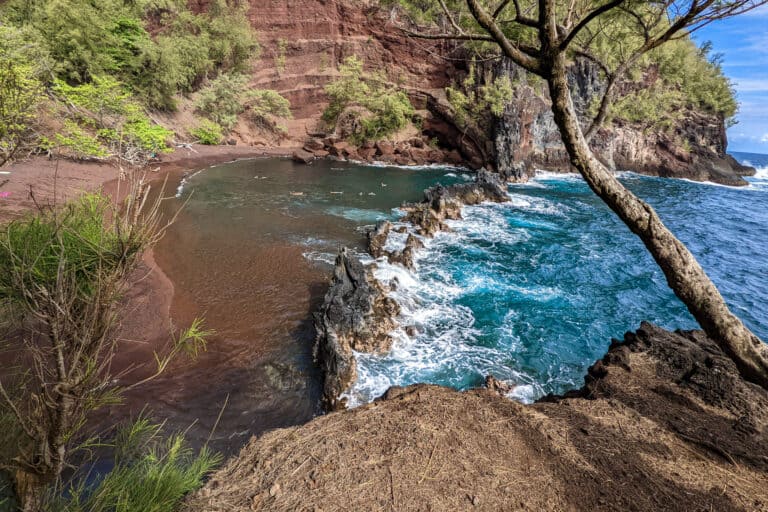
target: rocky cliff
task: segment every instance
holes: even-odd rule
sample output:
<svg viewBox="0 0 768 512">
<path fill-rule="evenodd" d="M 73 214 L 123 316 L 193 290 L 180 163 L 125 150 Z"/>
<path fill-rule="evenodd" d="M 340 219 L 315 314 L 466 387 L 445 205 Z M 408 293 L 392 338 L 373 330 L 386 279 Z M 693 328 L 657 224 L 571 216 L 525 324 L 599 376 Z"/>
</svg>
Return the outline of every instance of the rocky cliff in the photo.
<svg viewBox="0 0 768 512">
<path fill-rule="evenodd" d="M 465 126 L 459 128 L 452 108 L 446 97 L 445 88 L 458 82 L 467 68 L 466 56 L 455 43 L 407 38 L 394 26 L 398 11 L 380 8 L 377 0 L 251 0 L 248 14 L 262 47 L 261 57 L 254 65 L 252 86 L 276 90 L 290 100 L 294 118 L 287 123 L 287 137 L 281 145 L 303 146 L 311 136 L 316 136 L 306 153 L 364 160 L 382 160 L 400 164 L 416 164 L 445 161 L 502 170 L 511 178 L 524 179 L 533 167 L 566 171 L 569 165 L 550 112 L 545 86 L 532 87 L 522 72 L 506 60 L 494 63 L 491 75 L 512 77 L 516 92 L 503 115 L 479 129 Z M 650 130 L 628 124 L 619 124 L 601 131 L 592 141 L 596 153 L 610 168 L 656 175 L 715 181 L 732 185 L 745 184 L 739 176 L 750 173 L 724 153 L 727 145 L 723 118 L 690 110 L 671 131 Z M 394 142 L 390 151 L 375 144 L 364 148 L 335 147 L 337 140 L 327 138 L 319 118 L 327 104 L 324 86 L 338 75 L 338 65 L 351 55 L 363 58 L 367 69 L 383 71 L 390 80 L 407 90 L 421 121 L 421 133 L 409 133 Z M 582 112 L 587 109 L 593 94 L 602 87 L 594 67 L 576 63 L 571 77 L 575 102 Z M 259 135 L 243 130 L 233 134 L 240 143 L 265 144 Z M 194 0 L 193 5 L 196 10 L 207 10 L 208 0 Z M 438 142 L 440 151 L 424 150 L 424 141 Z M 303 154 L 301 160 L 311 161 L 312 155 Z"/>
<path fill-rule="evenodd" d="M 711 181 L 729 185 L 746 185 L 741 176 L 754 174 L 754 169 L 743 166 L 726 154 L 727 142 L 724 118 L 716 114 L 687 109 L 673 126 L 666 129 L 651 129 L 638 123 L 615 122 L 600 130 L 592 139 L 591 146 L 596 156 L 612 170 L 626 170 L 655 176 L 685 178 L 700 181 Z M 532 167 L 550 170 L 568 169 L 570 165 L 551 111 L 546 92 L 533 86 L 524 70 L 505 58 L 492 67 L 493 76 L 506 76 L 517 85 L 514 97 L 493 127 L 494 161 L 499 170 L 514 172 L 516 163 L 525 162 Z M 595 64 L 582 60 L 572 64 L 569 77 L 575 107 L 582 116 L 586 127 L 590 121 L 588 112 L 593 99 L 605 90 Z M 651 73 L 643 86 L 650 86 L 660 77 Z"/>
</svg>

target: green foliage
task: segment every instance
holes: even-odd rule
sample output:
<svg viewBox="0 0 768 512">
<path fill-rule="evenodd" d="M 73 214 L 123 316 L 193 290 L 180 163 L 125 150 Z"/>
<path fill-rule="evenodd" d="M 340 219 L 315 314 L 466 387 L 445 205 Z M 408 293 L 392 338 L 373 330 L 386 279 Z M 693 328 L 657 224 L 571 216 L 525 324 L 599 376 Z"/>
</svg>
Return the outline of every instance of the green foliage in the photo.
<svg viewBox="0 0 768 512">
<path fill-rule="evenodd" d="M 496 116 L 501 116 L 506 106 L 512 99 L 514 92 L 511 80 L 507 76 L 498 77 L 491 83 L 476 86 L 476 73 L 474 65 L 471 65 L 467 76 L 459 87 L 446 87 L 446 92 L 449 102 L 453 108 L 458 124 L 465 127 L 468 123 L 478 124 L 490 113 Z"/>
<path fill-rule="evenodd" d="M 46 510 L 53 512 L 166 512 L 178 509 L 185 495 L 201 487 L 204 478 L 221 463 L 222 458 L 205 447 L 196 454 L 188 447 L 182 434 L 172 435 L 164 440 L 161 431 L 161 426 L 142 418 L 118 432 L 114 443 L 115 467 L 100 479 L 95 486 L 88 486 L 88 478 L 84 477 L 73 483 L 66 494 L 55 488 L 49 495 Z"/>
<path fill-rule="evenodd" d="M 97 138 L 87 133 L 74 121 L 70 120 L 65 120 L 63 131 L 54 135 L 54 139 L 57 146 L 66 149 L 70 156 L 77 159 L 92 159 L 105 158 L 109 156 L 108 150 L 101 144 Z"/>
<path fill-rule="evenodd" d="M 0 120 L 0 166 L 15 156 L 23 146 L 31 144 L 34 137 L 31 129 L 37 110 L 38 105 L 43 99 L 43 85 L 36 77 L 32 66 L 6 58 L 4 54 L 0 54 Z"/>
<path fill-rule="evenodd" d="M 690 38 L 672 41 L 661 47 L 652 55 L 652 59 L 659 67 L 660 74 L 668 88 L 680 91 L 684 102 L 695 107 L 701 107 L 711 112 L 721 114 L 725 118 L 730 118 L 736 114 L 738 105 L 736 101 L 733 85 L 728 78 L 724 75 L 717 56 L 710 58 L 709 53 L 711 46 L 705 45 L 699 50 Z"/>
<path fill-rule="evenodd" d="M 88 0 L 10 0 L 1 10 L 8 22 L 27 31 L 25 38 L 43 46 L 50 55 L 53 73 L 69 83 L 81 84 L 88 82 L 95 76 L 110 75 L 126 84 L 154 108 L 174 108 L 174 94 L 190 90 L 214 69 L 242 71 L 258 49 L 242 3 L 230 3 L 220 0 L 212 2 L 209 13 L 194 15 L 183 2 L 174 0 L 106 0 L 95 2 Z M 144 16 L 160 22 L 153 38 L 146 30 Z"/>
<path fill-rule="evenodd" d="M 652 53 L 647 61 L 658 69 L 659 78 L 647 86 L 633 88 L 626 94 L 616 100 L 611 109 L 611 116 L 615 119 L 657 127 L 671 126 L 674 122 L 680 120 L 688 109 L 698 109 L 719 115 L 728 120 L 736 114 L 738 107 L 732 85 L 728 78 L 724 76 L 717 61 L 708 59 L 708 47 L 699 49 L 688 38 L 669 42 Z M 636 76 L 636 80 L 642 80 L 643 76 Z M 598 106 L 593 105 L 593 113 Z"/>
<path fill-rule="evenodd" d="M 203 114 L 226 130 L 230 130 L 237 123 L 237 117 L 245 108 L 243 102 L 248 80 L 244 75 L 236 74 L 223 74 L 213 80 L 201 90 L 195 105 L 197 111 Z"/>
<path fill-rule="evenodd" d="M 252 90 L 247 93 L 247 100 L 246 105 L 252 119 L 258 124 L 265 126 L 271 122 L 274 117 L 281 118 L 291 118 L 290 102 L 276 91 L 272 90 Z"/>
<path fill-rule="evenodd" d="M 334 123 L 342 111 L 349 105 L 363 102 L 371 96 L 372 88 L 381 89 L 373 84 L 381 84 L 385 78 L 379 73 L 372 73 L 369 79 L 363 79 L 363 61 L 354 55 L 346 59 L 339 69 L 341 77 L 326 85 L 325 90 L 330 98 L 330 103 L 323 114 L 324 120 L 330 123 Z"/>
<path fill-rule="evenodd" d="M 150 155 L 169 150 L 167 141 L 172 135 L 171 131 L 153 123 L 140 106 L 122 84 L 113 78 L 95 76 L 91 82 L 74 86 L 69 85 L 59 79 L 55 81 L 53 91 L 65 104 L 75 108 L 74 119 L 65 123 L 65 135 L 57 134 L 55 138 L 59 144 L 83 156 L 104 156 L 94 146 L 100 141 L 109 146 L 116 152 L 130 153 L 136 151 Z M 96 128 L 99 141 L 84 133 L 82 127 Z"/>
<path fill-rule="evenodd" d="M 52 77 L 52 71 L 54 67 L 54 63 L 47 48 L 42 41 L 42 37 L 33 27 L 27 26 L 18 27 L 1 23 L 0 17 L 0 59 L 11 62 L 20 66 L 29 66 L 33 72 L 33 76 L 46 84 Z"/>
<path fill-rule="evenodd" d="M 198 143 L 206 145 L 217 145 L 222 141 L 223 135 L 221 127 L 216 123 L 205 118 L 197 127 L 191 130 L 190 134 L 197 139 Z"/>
<path fill-rule="evenodd" d="M 286 63 L 287 41 L 282 38 L 278 40 L 277 49 L 277 53 L 275 57 L 275 63 L 278 74 L 282 74 L 285 70 Z"/>
<path fill-rule="evenodd" d="M 100 194 L 85 194 L 59 211 L 46 211 L 9 223 L 0 234 L 0 300 L 20 301 L 24 300 L 19 283 L 14 281 L 15 269 L 24 268 L 23 277 L 30 282 L 22 283 L 30 288 L 55 290 L 61 265 L 65 266 L 65 275 L 75 276 L 79 290 L 87 298 L 96 285 L 90 278 L 105 268 L 116 268 L 122 264 L 122 249 L 126 248 L 129 254 L 136 254 L 141 248 L 140 243 L 121 237 L 116 223 L 105 224 L 105 217 L 109 207 L 109 200 Z"/>
<path fill-rule="evenodd" d="M 204 328 L 204 320 L 201 318 L 195 318 L 190 326 L 181 332 L 175 343 L 175 349 L 180 352 L 184 352 L 195 359 L 201 351 L 205 351 L 207 347 L 207 340 L 216 333 L 215 331 Z"/>
<path fill-rule="evenodd" d="M 247 110 L 252 120 L 263 127 L 274 128 L 274 118 L 291 118 L 290 102 L 274 90 L 248 90 L 248 77 L 240 74 L 224 74 L 211 81 L 207 86 L 202 89 L 195 104 L 196 110 L 221 127 L 225 131 L 231 130 L 237 122 L 238 116 Z"/>
<path fill-rule="evenodd" d="M 340 77 L 327 85 L 325 89 L 330 99 L 330 103 L 323 114 L 323 119 L 331 125 L 335 124 L 340 114 L 349 106 L 358 105 L 368 110 L 373 115 L 360 119 L 361 131 L 352 135 L 356 142 L 381 139 L 407 126 L 416 112 L 405 93 L 389 85 L 382 73 L 363 73 L 363 61 L 352 55 L 340 67 Z"/>
</svg>

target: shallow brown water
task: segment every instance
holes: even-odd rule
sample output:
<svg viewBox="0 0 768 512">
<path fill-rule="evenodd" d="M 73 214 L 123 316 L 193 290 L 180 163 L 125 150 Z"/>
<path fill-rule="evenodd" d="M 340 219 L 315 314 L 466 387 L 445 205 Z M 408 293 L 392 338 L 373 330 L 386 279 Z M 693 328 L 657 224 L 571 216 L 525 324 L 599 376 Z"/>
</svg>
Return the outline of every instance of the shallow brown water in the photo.
<svg viewBox="0 0 768 512">
<path fill-rule="evenodd" d="M 158 419 L 167 421 L 170 429 L 188 429 L 188 438 L 198 447 L 209 439 L 211 447 L 228 454 L 236 452 L 252 436 L 274 428 L 302 423 L 319 413 L 319 376 L 310 357 L 314 335 L 312 316 L 326 290 L 333 257 L 341 245 L 362 249 L 364 226 L 393 215 L 392 210 L 403 201 L 420 199 L 422 190 L 439 179 L 446 184 L 457 180 L 444 169 L 415 170 L 363 167 L 335 162 L 319 162 L 312 166 L 298 166 L 287 160 L 266 159 L 242 161 L 210 168 L 188 177 L 180 196 L 165 203 L 169 215 L 185 203 L 184 209 L 154 252 L 154 259 L 173 285 L 173 297 L 170 313 L 174 327 L 188 326 L 195 317 L 205 317 L 205 327 L 215 330 L 206 351 L 193 361 L 181 359 L 164 376 L 130 394 L 128 409 L 134 413 L 144 407 Z"/>
</svg>

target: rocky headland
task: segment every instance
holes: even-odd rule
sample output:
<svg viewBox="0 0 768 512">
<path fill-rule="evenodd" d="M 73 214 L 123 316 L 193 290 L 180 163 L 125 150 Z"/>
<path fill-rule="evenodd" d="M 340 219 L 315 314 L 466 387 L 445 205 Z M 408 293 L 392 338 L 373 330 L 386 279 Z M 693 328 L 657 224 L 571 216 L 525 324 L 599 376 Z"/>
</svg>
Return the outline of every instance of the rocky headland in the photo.
<svg viewBox="0 0 768 512">
<path fill-rule="evenodd" d="M 303 426 L 273 431 L 251 441 L 238 456 L 216 473 L 204 488 L 189 498 L 186 510 L 226 511 L 273 510 L 561 510 L 768 510 L 768 393 L 740 378 L 734 364 L 701 331 L 669 332 L 644 322 L 636 333 L 627 333 L 623 341 L 614 340 L 605 357 L 590 368 L 584 387 L 565 396 L 551 396 L 532 405 L 523 405 L 484 388 L 460 393 L 443 387 L 422 385 L 390 389 L 380 400 L 352 410 L 327 414 Z"/>
<path fill-rule="evenodd" d="M 336 259 L 329 289 L 319 310 L 315 315 L 316 340 L 313 354 L 323 376 L 323 402 L 327 411 L 346 408 L 346 399 L 342 396 L 357 379 L 354 352 L 385 353 L 390 350 L 393 341 L 390 333 L 396 328 L 400 307 L 387 293 L 398 286 L 397 280 L 384 284 L 374 276 L 376 261 L 367 266 L 343 247 Z M 431 237 L 439 231 L 450 229 L 444 221 L 461 219 L 461 210 L 464 205 L 473 205 L 488 201 L 505 202 L 509 200 L 505 183 L 497 173 L 480 170 L 472 182 L 457 184 L 446 187 L 440 185 L 427 189 L 421 202 L 403 204 L 402 209 L 406 214 L 401 220 L 412 227 L 401 249 L 388 249 L 388 238 L 395 228 L 401 233 L 408 233 L 407 224 L 396 228 L 388 220 L 379 223 L 367 233 L 367 248 L 370 256 L 377 260 L 383 258 L 391 264 L 398 264 L 414 271 L 415 252 L 424 246 L 420 237 Z"/>
</svg>

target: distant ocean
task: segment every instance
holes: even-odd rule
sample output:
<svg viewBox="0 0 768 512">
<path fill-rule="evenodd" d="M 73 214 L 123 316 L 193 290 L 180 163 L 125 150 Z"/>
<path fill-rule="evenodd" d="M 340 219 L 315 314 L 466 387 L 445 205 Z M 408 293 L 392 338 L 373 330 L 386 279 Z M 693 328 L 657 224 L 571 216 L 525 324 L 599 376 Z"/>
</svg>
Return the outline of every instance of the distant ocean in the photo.
<svg viewBox="0 0 768 512">
<path fill-rule="evenodd" d="M 579 176 L 543 173 L 529 183 L 509 186 L 510 203 L 465 207 L 464 220 L 451 222 L 452 229 L 426 241 L 426 249 L 420 252 L 416 273 L 391 265 L 381 265 L 376 275 L 383 278 L 398 277 L 399 283 L 395 296 L 403 307 L 402 326 L 416 325 L 421 333 L 413 339 L 398 330 L 395 348 L 388 356 L 359 355 L 358 380 L 350 394 L 353 404 L 371 400 L 393 385 L 427 382 L 466 388 L 480 385 L 488 373 L 517 385 L 513 396 L 524 401 L 581 386 L 587 367 L 604 354 L 612 338 L 621 338 L 626 330 L 635 330 L 644 319 L 668 328 L 696 329 L 696 322 L 669 289 L 662 274 L 641 243 L 589 189 Z M 768 155 L 733 153 L 736 158 L 759 169 L 748 187 L 736 188 L 623 173 L 620 178 L 625 185 L 655 207 L 667 225 L 686 243 L 718 286 L 735 313 L 765 341 L 768 334 Z"/>
</svg>

